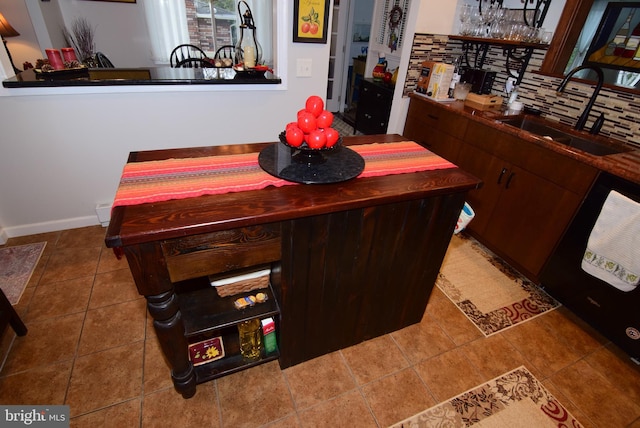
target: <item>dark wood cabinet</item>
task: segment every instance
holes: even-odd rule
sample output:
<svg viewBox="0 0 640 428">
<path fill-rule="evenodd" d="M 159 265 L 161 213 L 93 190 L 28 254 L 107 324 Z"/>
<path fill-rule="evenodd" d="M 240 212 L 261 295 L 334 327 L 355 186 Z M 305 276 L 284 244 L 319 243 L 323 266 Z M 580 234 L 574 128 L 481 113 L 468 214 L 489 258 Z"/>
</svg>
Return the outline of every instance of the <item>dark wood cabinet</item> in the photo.
<svg viewBox="0 0 640 428">
<path fill-rule="evenodd" d="M 467 125 L 468 119 L 461 115 L 444 110 L 435 105 L 411 99 L 404 128 L 403 135 L 412 140 L 417 142 L 433 152 L 454 163 L 456 163 L 463 141 Z"/>
<path fill-rule="evenodd" d="M 580 205 L 597 174 L 598 170 L 580 162 L 522 140 L 479 122 L 472 121 L 467 128 L 464 145 L 457 160 L 459 166 L 483 180 L 483 188 L 469 192 L 468 200 L 477 215 L 467 228 L 471 234 L 534 281 L 538 281 L 541 270 Z"/>
<path fill-rule="evenodd" d="M 475 212 L 475 217 L 466 228 L 469 233 L 532 280 L 538 282 L 541 270 L 579 207 L 598 173 L 596 168 L 505 132 L 479 119 L 471 119 L 464 114 L 432 101 L 412 96 L 404 132 L 405 136 L 418 142 L 429 149 L 453 162 L 483 181 L 482 187 L 469 192 L 467 200 Z"/>
<path fill-rule="evenodd" d="M 386 84 L 369 79 L 362 79 L 360 85 L 354 129 L 368 135 L 371 134 L 385 134 L 387 130 L 393 97 L 393 87 Z"/>
</svg>

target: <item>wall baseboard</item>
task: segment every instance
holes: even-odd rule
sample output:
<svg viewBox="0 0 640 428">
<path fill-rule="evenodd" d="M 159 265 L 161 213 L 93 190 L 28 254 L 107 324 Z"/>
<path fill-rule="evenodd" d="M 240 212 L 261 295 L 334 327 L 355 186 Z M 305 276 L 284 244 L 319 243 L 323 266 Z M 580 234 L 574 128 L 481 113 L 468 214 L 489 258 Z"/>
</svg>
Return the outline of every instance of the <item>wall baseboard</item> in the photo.
<svg viewBox="0 0 640 428">
<path fill-rule="evenodd" d="M 52 232 L 83 227 L 92 226 L 101 224 L 95 214 L 91 216 L 79 217 L 52 221 L 39 223 L 28 224 L 11 227 L 6 227 L 0 230 L 0 243 L 1 245 L 3 236 L 10 238 L 29 235 Z"/>
</svg>

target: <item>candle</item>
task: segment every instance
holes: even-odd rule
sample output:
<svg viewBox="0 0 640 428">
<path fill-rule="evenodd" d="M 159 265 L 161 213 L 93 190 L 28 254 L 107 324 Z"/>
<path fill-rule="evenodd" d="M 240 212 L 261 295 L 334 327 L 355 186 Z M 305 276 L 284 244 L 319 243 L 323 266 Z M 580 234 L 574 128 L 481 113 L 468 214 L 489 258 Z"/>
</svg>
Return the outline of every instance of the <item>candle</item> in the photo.
<svg viewBox="0 0 640 428">
<path fill-rule="evenodd" d="M 244 48 L 244 67 L 247 68 L 254 68 L 256 64 L 255 48 L 252 46 L 248 46 Z"/>
<path fill-rule="evenodd" d="M 61 55 L 59 50 L 55 49 L 46 49 L 45 51 L 47 56 L 49 60 L 50 65 L 56 70 L 60 70 L 65 68 L 62 59 Z"/>
<path fill-rule="evenodd" d="M 65 62 L 77 61 L 77 58 L 74 49 L 70 47 L 66 47 L 68 48 L 63 48 L 61 49 L 63 58 Z"/>
</svg>

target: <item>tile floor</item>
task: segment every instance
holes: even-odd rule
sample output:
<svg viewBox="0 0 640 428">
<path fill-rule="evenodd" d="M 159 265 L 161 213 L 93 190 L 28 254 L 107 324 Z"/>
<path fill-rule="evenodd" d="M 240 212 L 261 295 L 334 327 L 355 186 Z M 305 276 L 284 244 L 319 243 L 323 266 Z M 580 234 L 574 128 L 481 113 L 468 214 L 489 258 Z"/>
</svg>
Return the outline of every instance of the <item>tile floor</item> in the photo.
<svg viewBox="0 0 640 428">
<path fill-rule="evenodd" d="M 105 230 L 99 226 L 11 239 L 6 246 L 47 240 L 46 250 L 17 308 L 29 329 L 28 335 L 17 339 L 9 329 L 2 340 L 2 356 L 7 355 L 0 376 L 0 404 L 70 404 L 71 426 L 156 427 L 384 427 L 524 364 L 587 427 L 640 427 L 640 368 L 619 353 L 616 348 L 563 308 L 485 339 L 436 287 L 421 323 L 281 371 L 276 361 L 198 386 L 195 397 L 186 401 L 174 391 L 142 298 L 138 296 L 125 262 L 117 260 L 102 242 Z"/>
</svg>

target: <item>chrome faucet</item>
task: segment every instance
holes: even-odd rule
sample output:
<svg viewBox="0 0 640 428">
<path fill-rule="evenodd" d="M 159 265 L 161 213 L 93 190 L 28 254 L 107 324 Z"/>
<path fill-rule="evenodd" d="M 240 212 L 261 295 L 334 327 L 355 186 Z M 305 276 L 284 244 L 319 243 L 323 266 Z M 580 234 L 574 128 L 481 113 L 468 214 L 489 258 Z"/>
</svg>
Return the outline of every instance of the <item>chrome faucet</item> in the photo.
<svg viewBox="0 0 640 428">
<path fill-rule="evenodd" d="M 564 92 L 567 83 L 573 75 L 579 71 L 586 69 L 590 69 L 596 72 L 598 79 L 595 89 L 587 105 L 573 128 L 579 130 L 583 130 L 589 116 L 589 114 L 603 85 L 604 77 L 602 69 L 596 66 L 583 65 L 575 68 L 568 73 L 564 78 L 557 90 L 558 95 Z M 600 128 L 604 118 L 602 113 L 601 116 L 598 120 Z"/>
</svg>

